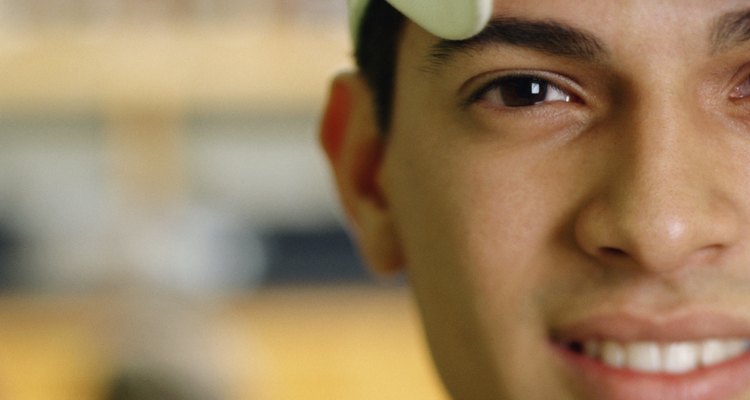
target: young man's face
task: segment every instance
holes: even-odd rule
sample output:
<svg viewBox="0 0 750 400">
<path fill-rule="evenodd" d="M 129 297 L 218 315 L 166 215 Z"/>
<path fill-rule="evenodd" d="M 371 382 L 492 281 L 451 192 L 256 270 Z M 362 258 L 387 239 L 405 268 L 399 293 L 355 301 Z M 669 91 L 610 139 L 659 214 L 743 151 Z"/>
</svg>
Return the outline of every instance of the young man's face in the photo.
<svg viewBox="0 0 750 400">
<path fill-rule="evenodd" d="M 486 40 L 448 45 L 409 22 L 399 48 L 392 124 L 384 143 L 372 138 L 376 130 L 367 91 L 353 76 L 340 78 L 335 104 L 322 134 L 364 253 L 378 269 L 388 269 L 403 265 L 414 287 L 437 366 L 455 399 L 496 399 L 699 400 L 750 399 L 750 356 L 745 350 L 750 331 L 750 1 L 682 0 L 496 0 L 492 33 L 481 34 Z M 332 123 L 332 116 L 344 116 L 345 123 Z"/>
</svg>

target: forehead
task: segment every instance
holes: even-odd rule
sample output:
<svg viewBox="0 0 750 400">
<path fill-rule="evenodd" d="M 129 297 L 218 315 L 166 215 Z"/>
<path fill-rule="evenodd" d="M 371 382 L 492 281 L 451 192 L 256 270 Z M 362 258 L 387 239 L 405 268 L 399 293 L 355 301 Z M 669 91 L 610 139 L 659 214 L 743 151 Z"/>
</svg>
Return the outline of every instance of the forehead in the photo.
<svg viewBox="0 0 750 400">
<path fill-rule="evenodd" d="M 516 20 L 549 23 L 571 29 L 576 33 L 581 32 L 601 43 L 612 55 L 628 57 L 636 54 L 640 56 L 657 55 L 662 59 L 669 57 L 684 61 L 698 52 L 711 53 L 719 46 L 722 33 L 724 42 L 736 39 L 746 42 L 750 34 L 750 1 L 684 0 L 620 0 L 616 1 L 606 0 L 498 0 L 494 4 L 493 20 Z M 413 49 L 420 48 L 427 52 L 434 52 L 436 43 L 441 41 L 409 23 L 404 43 L 411 54 Z M 554 36 L 556 32 L 550 32 L 548 36 Z M 744 13 L 746 18 L 740 18 Z"/>
<path fill-rule="evenodd" d="M 694 28 L 697 24 L 704 26 L 720 14 L 750 7 L 750 1 L 746 0 L 581 0 L 538 0 L 534 1 L 512 0 L 495 0 L 494 5 L 494 16 L 521 16 L 533 19 L 552 19 L 597 31 L 600 35 L 613 41 L 625 33 L 629 36 L 643 32 L 648 32 L 649 27 L 677 24 Z"/>
</svg>

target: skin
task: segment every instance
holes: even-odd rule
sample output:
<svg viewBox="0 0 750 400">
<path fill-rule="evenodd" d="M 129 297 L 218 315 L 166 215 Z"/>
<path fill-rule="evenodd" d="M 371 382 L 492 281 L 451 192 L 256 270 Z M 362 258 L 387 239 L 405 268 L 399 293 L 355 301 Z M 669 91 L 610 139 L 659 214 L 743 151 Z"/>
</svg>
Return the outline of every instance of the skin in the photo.
<svg viewBox="0 0 750 400">
<path fill-rule="evenodd" d="M 355 71 L 335 78 L 322 126 L 321 141 L 332 166 L 341 197 L 362 253 L 374 270 L 386 274 L 404 270 L 410 278 L 436 364 L 451 395 L 457 399 L 596 399 L 595 395 L 571 376 L 550 346 L 550 338 L 558 329 L 594 315 L 626 312 L 654 320 L 696 312 L 723 313 L 750 321 L 750 90 L 744 88 L 750 74 L 750 42 L 713 49 L 709 39 L 712 22 L 726 12 L 750 8 L 750 2 L 733 1 L 637 0 L 504 0 L 495 4 L 495 16 L 556 21 L 591 34 L 606 48 L 606 58 L 582 60 L 496 43 L 468 53 L 459 53 L 436 66 L 427 56 L 439 39 L 408 22 L 399 50 L 393 117 L 390 132 L 378 132 L 370 90 Z M 553 101 L 522 108 L 505 107 L 494 92 L 467 103 L 468 99 L 490 80 L 518 70 L 541 76 L 575 97 L 572 102 Z M 750 400 L 750 392 L 737 398 Z"/>
</svg>

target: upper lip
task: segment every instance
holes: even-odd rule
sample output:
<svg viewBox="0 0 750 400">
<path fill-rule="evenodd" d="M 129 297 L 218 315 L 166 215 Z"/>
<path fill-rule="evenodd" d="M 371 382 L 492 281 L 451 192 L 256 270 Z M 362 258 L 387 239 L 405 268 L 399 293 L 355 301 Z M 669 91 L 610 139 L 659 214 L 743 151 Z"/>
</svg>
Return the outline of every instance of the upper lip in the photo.
<svg viewBox="0 0 750 400">
<path fill-rule="evenodd" d="M 672 342 L 695 341 L 719 338 L 750 338 L 750 320 L 732 315 L 713 312 L 697 312 L 685 313 L 672 317 L 652 317 L 626 312 L 593 315 L 561 326 L 553 329 L 552 336 L 553 340 L 564 342 L 580 342 L 588 340 L 610 340 L 622 342 L 648 341 L 661 342 Z"/>
</svg>

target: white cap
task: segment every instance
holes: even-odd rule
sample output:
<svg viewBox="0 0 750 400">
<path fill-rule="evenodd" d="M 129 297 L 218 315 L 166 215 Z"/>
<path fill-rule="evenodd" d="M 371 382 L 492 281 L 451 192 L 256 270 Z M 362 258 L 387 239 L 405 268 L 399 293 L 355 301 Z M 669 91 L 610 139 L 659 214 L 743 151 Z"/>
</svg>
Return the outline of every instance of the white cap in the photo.
<svg viewBox="0 0 750 400">
<path fill-rule="evenodd" d="M 480 32 L 491 18 L 493 0 L 387 0 L 391 5 L 424 29 L 433 34 L 444 39 L 457 40 L 465 39 L 473 36 Z M 351 34 L 356 38 L 366 7 L 370 0 L 348 0 L 349 8 Z"/>
</svg>

